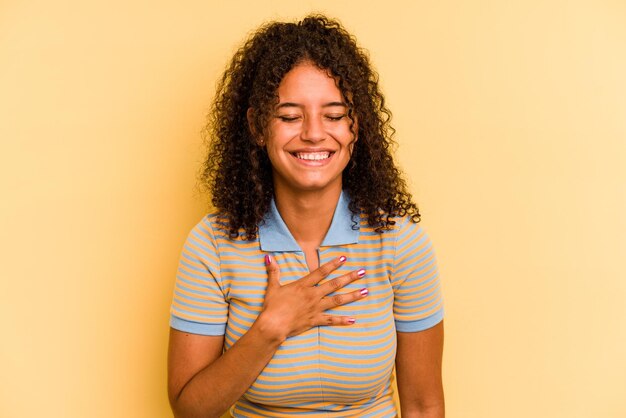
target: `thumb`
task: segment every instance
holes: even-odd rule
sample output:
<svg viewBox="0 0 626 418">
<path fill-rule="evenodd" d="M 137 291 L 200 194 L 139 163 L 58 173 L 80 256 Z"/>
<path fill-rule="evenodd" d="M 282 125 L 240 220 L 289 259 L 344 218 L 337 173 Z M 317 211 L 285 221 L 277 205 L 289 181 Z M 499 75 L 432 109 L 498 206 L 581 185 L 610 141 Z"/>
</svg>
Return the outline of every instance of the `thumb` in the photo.
<svg viewBox="0 0 626 418">
<path fill-rule="evenodd" d="M 268 290 L 271 288 L 277 288 L 281 286 L 280 281 L 280 270 L 277 264 L 270 254 L 265 254 L 265 263 L 268 275 Z"/>
</svg>

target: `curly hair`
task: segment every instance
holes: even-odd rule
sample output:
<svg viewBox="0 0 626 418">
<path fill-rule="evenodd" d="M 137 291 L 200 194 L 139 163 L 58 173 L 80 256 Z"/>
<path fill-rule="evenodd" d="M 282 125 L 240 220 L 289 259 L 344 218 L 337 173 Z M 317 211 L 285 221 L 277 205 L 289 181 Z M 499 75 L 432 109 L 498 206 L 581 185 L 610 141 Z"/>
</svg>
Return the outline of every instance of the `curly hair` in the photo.
<svg viewBox="0 0 626 418">
<path fill-rule="evenodd" d="M 256 239 L 258 228 L 269 208 L 273 194 L 272 167 L 265 148 L 258 146 L 252 131 L 266 134 L 270 118 L 278 101 L 277 89 L 285 75 L 297 64 L 307 61 L 326 71 L 335 78 L 348 106 L 348 118 L 358 121 L 358 140 L 355 144 L 350 160 L 342 175 L 342 186 L 351 198 L 349 208 L 353 214 L 364 213 L 369 224 L 379 233 L 395 224 L 394 217 L 408 215 L 415 224 L 420 220 L 419 212 L 391 155 L 394 130 L 390 125 L 391 112 L 385 107 L 385 99 L 379 88 L 378 75 L 371 67 L 367 53 L 358 46 L 355 39 L 336 21 L 321 15 L 310 15 L 296 23 L 272 22 L 261 27 L 238 49 L 217 85 L 217 93 L 208 120 L 208 152 L 201 175 L 201 183 L 211 192 L 213 204 L 227 219 L 230 236 L 235 239 L 241 235 L 247 239 Z M 247 111 L 250 107 L 255 110 L 248 121 Z"/>
</svg>

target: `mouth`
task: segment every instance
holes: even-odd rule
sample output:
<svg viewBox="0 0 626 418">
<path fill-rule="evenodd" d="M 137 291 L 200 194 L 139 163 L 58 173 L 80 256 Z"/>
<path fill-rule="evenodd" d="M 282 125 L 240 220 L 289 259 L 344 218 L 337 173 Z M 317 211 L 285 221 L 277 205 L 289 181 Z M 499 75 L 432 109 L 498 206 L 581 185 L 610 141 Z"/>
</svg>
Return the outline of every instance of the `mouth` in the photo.
<svg viewBox="0 0 626 418">
<path fill-rule="evenodd" d="M 323 151 L 321 152 L 297 152 L 291 154 L 299 160 L 310 161 L 323 161 L 329 159 L 335 152 Z"/>
</svg>

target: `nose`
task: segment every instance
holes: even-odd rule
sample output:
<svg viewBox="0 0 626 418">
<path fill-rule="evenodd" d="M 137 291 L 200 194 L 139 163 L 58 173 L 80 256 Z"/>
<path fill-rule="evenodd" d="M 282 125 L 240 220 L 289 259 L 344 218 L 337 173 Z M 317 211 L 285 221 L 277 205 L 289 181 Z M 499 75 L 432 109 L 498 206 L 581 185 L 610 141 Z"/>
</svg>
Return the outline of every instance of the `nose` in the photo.
<svg viewBox="0 0 626 418">
<path fill-rule="evenodd" d="M 326 133 L 320 116 L 311 115 L 311 116 L 305 118 L 303 123 L 301 137 L 302 140 L 312 142 L 318 142 L 324 140 L 326 136 Z"/>
</svg>

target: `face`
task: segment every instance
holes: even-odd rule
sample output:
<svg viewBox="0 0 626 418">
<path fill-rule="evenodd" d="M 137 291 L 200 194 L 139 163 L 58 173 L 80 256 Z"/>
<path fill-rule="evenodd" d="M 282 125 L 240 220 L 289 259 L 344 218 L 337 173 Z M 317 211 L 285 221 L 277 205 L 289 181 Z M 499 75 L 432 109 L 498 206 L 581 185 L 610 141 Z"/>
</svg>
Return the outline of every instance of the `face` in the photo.
<svg viewBox="0 0 626 418">
<path fill-rule="evenodd" d="M 352 121 L 348 117 L 348 108 L 341 92 L 336 85 L 334 79 L 311 63 L 301 63 L 286 74 L 279 86 L 278 91 L 279 102 L 269 123 L 269 132 L 265 142 L 269 158 L 273 168 L 274 187 L 276 193 L 298 193 L 325 190 L 341 190 L 342 172 L 348 163 L 356 137 L 351 130 Z M 356 122 L 352 130 L 357 131 Z"/>
</svg>

